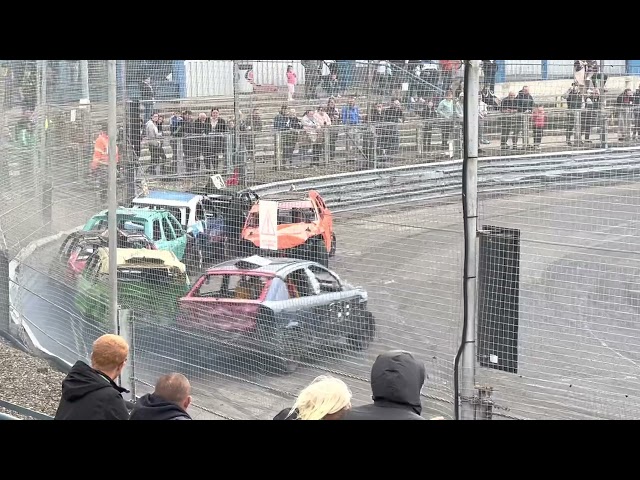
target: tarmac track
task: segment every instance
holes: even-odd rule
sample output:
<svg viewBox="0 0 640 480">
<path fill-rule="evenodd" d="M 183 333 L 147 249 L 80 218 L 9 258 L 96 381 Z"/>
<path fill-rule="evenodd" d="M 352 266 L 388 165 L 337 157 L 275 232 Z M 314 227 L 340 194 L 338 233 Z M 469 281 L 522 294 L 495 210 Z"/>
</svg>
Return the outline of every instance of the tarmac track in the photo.
<svg viewBox="0 0 640 480">
<path fill-rule="evenodd" d="M 640 330 L 637 325 L 640 291 L 636 284 L 640 271 L 638 182 L 620 181 L 569 189 L 524 190 L 504 196 L 480 196 L 480 223 L 521 229 L 519 368 L 517 375 L 478 368 L 478 382 L 494 386 L 495 413 L 512 417 L 550 419 L 637 418 L 640 413 Z M 337 254 L 331 266 L 344 280 L 367 288 L 371 310 L 377 318 L 378 340 L 362 354 L 336 350 L 305 363 L 293 375 L 277 377 L 257 372 L 245 361 L 224 368 L 192 369 L 190 376 L 194 386 L 195 418 L 267 419 L 293 402 L 293 396 L 316 376 L 324 372 L 342 376 L 354 392 L 354 404 L 367 402 L 371 395 L 368 383 L 369 368 L 378 353 L 394 347 L 411 351 L 426 364 L 429 377 L 424 388 L 424 416 L 453 416 L 453 359 L 458 346 L 462 317 L 462 227 L 460 198 L 389 210 L 336 214 Z M 48 278 L 48 264 L 59 243 L 41 249 L 22 268 L 22 309 L 41 345 L 71 363 L 84 354 L 98 331 L 90 331 L 74 311 L 72 287 Z M 138 394 L 145 393 L 161 373 L 182 369 L 170 351 L 139 344 L 135 358 Z"/>
</svg>

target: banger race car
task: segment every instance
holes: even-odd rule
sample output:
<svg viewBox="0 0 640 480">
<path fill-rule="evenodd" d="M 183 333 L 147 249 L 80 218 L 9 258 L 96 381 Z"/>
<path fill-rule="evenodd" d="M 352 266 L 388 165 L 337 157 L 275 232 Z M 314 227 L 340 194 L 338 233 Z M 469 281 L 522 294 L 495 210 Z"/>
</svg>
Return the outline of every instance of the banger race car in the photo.
<svg viewBox="0 0 640 480">
<path fill-rule="evenodd" d="M 217 357 L 244 355 L 254 357 L 257 353 L 266 360 L 258 362 L 271 372 L 286 373 L 294 372 L 302 358 L 319 348 L 345 340 L 348 347 L 354 350 L 366 350 L 374 338 L 376 329 L 375 320 L 367 308 L 368 295 L 365 290 L 342 281 L 336 273 L 314 262 L 288 258 L 251 256 L 246 258 L 227 261 L 207 270 L 193 285 L 187 294 L 179 300 L 176 339 L 178 346 L 177 350 L 185 365 L 195 362 L 206 365 Z"/>
<path fill-rule="evenodd" d="M 277 250 L 268 250 L 260 247 L 260 202 L 264 200 L 272 200 L 264 197 L 254 203 L 250 210 L 242 232 L 242 255 L 280 256 L 313 261 L 327 267 L 329 263 L 329 258 L 335 254 L 336 246 L 336 238 L 333 228 L 333 217 L 319 193 L 312 189 L 307 195 L 296 198 L 288 197 L 273 197 L 277 204 L 277 225 L 275 231 L 277 238 Z"/>
<path fill-rule="evenodd" d="M 66 237 L 59 248 L 57 256 L 52 261 L 50 267 L 50 278 L 62 277 L 66 280 L 76 280 L 83 270 L 89 257 L 100 247 L 108 247 L 109 239 L 107 230 L 75 231 Z M 117 234 L 117 248 L 148 249 L 157 249 L 152 241 L 143 233 L 118 229 Z"/>
<path fill-rule="evenodd" d="M 178 260 L 182 261 L 186 254 L 195 248 L 193 237 L 187 235 L 186 231 L 170 211 L 166 210 L 157 210 L 146 208 L 127 208 L 119 207 L 116 212 L 117 228 L 127 231 L 142 233 L 150 239 L 158 250 L 166 250 L 175 254 Z M 98 230 L 106 230 L 108 226 L 108 210 L 103 210 L 89 219 L 82 229 L 83 231 Z"/>
<path fill-rule="evenodd" d="M 171 252 L 163 250 L 149 250 L 121 248 L 117 250 L 118 301 L 122 308 L 131 310 L 132 319 L 145 321 L 149 324 L 158 324 L 165 325 L 174 324 L 177 311 L 177 300 L 189 290 L 190 284 L 185 265 Z M 108 313 L 110 292 L 108 283 L 109 271 L 109 249 L 101 246 L 89 259 L 79 280 L 75 303 L 76 307 L 83 317 L 97 325 L 105 326 L 109 319 Z"/>
</svg>

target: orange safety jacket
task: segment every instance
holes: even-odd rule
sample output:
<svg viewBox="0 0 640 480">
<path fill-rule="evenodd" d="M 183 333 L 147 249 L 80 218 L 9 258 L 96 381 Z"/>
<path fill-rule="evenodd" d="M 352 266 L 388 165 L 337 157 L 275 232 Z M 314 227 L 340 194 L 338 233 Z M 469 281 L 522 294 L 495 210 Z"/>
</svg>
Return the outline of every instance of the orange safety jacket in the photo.
<svg viewBox="0 0 640 480">
<path fill-rule="evenodd" d="M 91 170 L 96 170 L 99 166 L 104 165 L 108 165 L 109 157 L 108 149 L 109 141 L 109 136 L 105 133 L 101 133 L 96 140 L 94 147 L 94 151 L 92 160 L 91 165 Z M 116 161 L 119 162 L 119 153 L 116 145 Z"/>
</svg>

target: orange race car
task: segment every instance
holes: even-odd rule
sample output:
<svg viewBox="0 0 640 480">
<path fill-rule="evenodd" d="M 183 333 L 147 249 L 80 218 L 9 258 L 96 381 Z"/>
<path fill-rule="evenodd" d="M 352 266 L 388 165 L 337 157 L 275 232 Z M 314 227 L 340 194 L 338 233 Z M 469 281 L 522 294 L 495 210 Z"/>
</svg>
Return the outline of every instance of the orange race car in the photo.
<svg viewBox="0 0 640 480">
<path fill-rule="evenodd" d="M 336 239 L 333 229 L 333 220 L 331 212 L 318 192 L 311 189 L 307 195 L 300 198 L 268 198 L 262 197 L 251 207 L 242 232 L 242 251 L 244 255 L 279 256 L 314 261 L 326 267 L 329 262 L 329 257 L 334 255 L 336 247 Z M 260 221 L 260 203 L 269 200 L 277 202 L 277 225 L 274 226 L 271 218 L 266 218 Z M 264 242 L 268 241 L 268 245 L 261 245 L 261 237 Z"/>
</svg>

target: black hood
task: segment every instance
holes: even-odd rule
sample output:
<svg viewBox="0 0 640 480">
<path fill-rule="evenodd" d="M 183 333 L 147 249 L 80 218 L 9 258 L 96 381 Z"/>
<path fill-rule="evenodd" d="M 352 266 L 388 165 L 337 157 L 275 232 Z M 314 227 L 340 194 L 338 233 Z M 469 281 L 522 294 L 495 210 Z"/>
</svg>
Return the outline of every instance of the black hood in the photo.
<svg viewBox="0 0 640 480">
<path fill-rule="evenodd" d="M 92 368 L 83 361 L 77 361 L 73 366 L 62 383 L 62 398 L 71 402 L 77 401 L 88 394 L 101 389 L 108 388 L 114 388 L 120 393 L 129 391 L 114 383 L 110 378 L 101 372 Z"/>
<path fill-rule="evenodd" d="M 177 405 L 162 398 L 154 394 L 146 394 L 138 399 L 130 416 L 130 420 L 191 420 L 190 415 Z"/>
<path fill-rule="evenodd" d="M 416 361 L 411 353 L 399 350 L 395 350 L 379 355 L 373 365 L 371 372 L 371 385 L 374 403 L 383 401 L 410 406 L 420 416 L 422 409 L 420 392 L 425 380 L 426 372 L 423 364 Z"/>
</svg>

